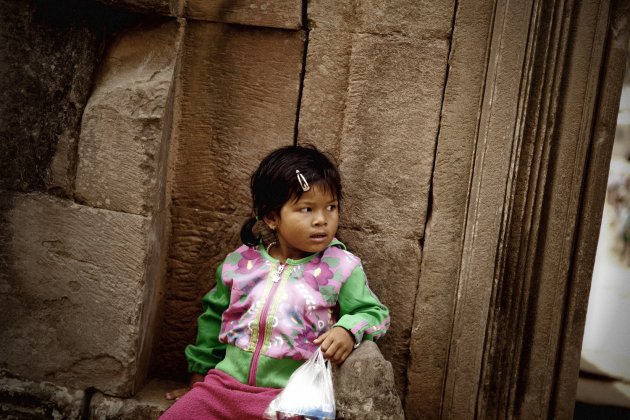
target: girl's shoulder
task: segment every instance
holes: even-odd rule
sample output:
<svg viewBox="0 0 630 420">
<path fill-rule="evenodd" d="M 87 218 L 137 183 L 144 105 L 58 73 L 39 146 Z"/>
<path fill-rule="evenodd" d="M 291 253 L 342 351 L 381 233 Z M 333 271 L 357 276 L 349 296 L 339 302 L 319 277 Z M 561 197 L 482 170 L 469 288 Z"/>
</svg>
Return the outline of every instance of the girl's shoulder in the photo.
<svg viewBox="0 0 630 420">
<path fill-rule="evenodd" d="M 337 260 L 342 264 L 354 267 L 361 265 L 361 261 L 359 257 L 355 255 L 346 249 L 345 245 L 339 241 L 335 241 L 324 252 L 321 259 L 326 259 L 333 258 Z"/>
<path fill-rule="evenodd" d="M 253 261 L 257 260 L 262 259 L 262 256 L 258 246 L 252 247 L 243 244 L 235 250 L 229 253 L 225 258 L 222 265 L 225 266 L 234 266 L 238 265 L 240 261 L 244 260 Z"/>
</svg>

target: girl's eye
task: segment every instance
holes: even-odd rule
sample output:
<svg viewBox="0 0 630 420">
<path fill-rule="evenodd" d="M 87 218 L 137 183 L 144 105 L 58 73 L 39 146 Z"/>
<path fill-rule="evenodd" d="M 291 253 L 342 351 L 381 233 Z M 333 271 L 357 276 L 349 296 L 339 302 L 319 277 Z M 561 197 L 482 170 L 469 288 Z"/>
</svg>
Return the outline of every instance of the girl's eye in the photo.
<svg viewBox="0 0 630 420">
<path fill-rule="evenodd" d="M 332 211 L 336 210 L 338 206 L 333 204 L 334 205 L 329 205 L 327 208 L 328 211 Z"/>
<path fill-rule="evenodd" d="M 300 211 L 300 212 L 305 213 L 307 213 L 311 211 L 311 208 L 309 207 L 303 207 L 305 208 L 301 208 Z"/>
</svg>

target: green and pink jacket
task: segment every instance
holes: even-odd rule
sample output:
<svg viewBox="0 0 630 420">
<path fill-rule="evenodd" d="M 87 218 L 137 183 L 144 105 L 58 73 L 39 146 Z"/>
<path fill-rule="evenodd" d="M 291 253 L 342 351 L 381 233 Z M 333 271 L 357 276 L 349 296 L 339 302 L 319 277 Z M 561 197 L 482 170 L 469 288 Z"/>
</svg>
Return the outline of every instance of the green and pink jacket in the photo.
<svg viewBox="0 0 630 420">
<path fill-rule="evenodd" d="M 190 372 L 205 374 L 208 370 L 214 368 L 224 371 L 243 383 L 263 387 L 284 387 L 289 377 L 317 348 L 313 340 L 334 326 L 340 326 L 351 332 L 357 345 L 364 340 L 374 340 L 385 334 L 390 322 L 388 310 L 369 289 L 360 259 L 347 251 L 342 243 L 335 239 L 323 252 L 298 260 L 288 259 L 284 264 L 269 255 L 262 245 L 255 247 L 242 246 L 227 256 L 217 271 L 217 286 L 201 299 L 205 312 L 198 318 L 198 333 L 195 345 L 188 345 L 185 351 Z"/>
</svg>

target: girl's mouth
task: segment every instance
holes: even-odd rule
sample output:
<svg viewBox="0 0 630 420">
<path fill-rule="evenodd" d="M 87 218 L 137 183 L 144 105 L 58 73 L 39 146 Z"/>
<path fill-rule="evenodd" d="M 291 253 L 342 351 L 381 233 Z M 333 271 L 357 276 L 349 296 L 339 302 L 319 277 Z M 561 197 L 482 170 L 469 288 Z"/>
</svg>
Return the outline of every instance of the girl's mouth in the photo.
<svg viewBox="0 0 630 420">
<path fill-rule="evenodd" d="M 317 233 L 310 235 L 310 239 L 317 242 L 321 242 L 327 239 L 328 235 L 325 233 Z"/>
</svg>

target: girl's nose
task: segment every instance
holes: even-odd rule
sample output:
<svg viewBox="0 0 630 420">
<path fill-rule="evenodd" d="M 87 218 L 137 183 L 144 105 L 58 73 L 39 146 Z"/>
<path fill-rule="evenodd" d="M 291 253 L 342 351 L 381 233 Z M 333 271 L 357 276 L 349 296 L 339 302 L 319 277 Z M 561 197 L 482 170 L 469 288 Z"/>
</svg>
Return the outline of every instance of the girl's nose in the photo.
<svg viewBox="0 0 630 420">
<path fill-rule="evenodd" d="M 318 226 L 326 225 L 327 223 L 326 217 L 325 216 L 323 212 L 315 212 L 314 215 L 313 221 L 313 225 Z"/>
</svg>

